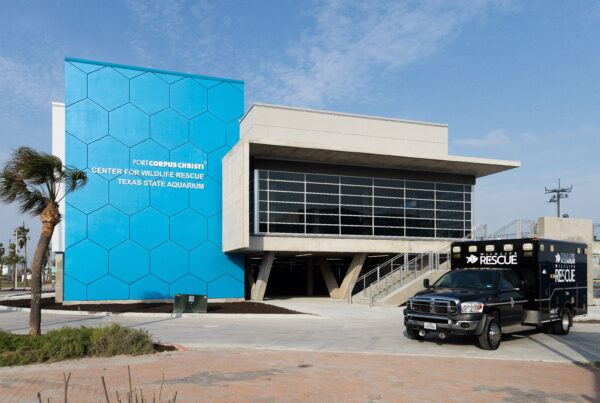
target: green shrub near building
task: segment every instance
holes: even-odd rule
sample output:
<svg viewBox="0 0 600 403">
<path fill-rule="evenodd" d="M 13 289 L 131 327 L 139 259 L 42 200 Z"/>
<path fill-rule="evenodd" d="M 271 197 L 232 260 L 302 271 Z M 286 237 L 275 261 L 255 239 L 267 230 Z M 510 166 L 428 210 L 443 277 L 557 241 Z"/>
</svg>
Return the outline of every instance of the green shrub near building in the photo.
<svg viewBox="0 0 600 403">
<path fill-rule="evenodd" d="M 0 366 L 21 365 L 33 363 L 50 362 L 89 356 L 106 357 L 123 354 L 132 355 L 148 354 L 153 352 L 153 342 L 147 330 L 130 329 L 114 324 L 109 326 L 96 328 L 74 328 L 64 327 L 59 330 L 53 330 L 39 336 L 21 335 L 0 331 Z"/>
</svg>

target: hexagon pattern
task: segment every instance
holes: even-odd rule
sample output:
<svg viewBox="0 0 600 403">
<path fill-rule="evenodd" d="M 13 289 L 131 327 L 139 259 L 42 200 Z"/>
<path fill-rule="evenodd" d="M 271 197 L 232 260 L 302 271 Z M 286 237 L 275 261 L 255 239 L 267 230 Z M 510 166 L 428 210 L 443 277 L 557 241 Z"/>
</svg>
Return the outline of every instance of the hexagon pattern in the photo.
<svg viewBox="0 0 600 403">
<path fill-rule="evenodd" d="M 111 67 L 106 67 L 88 74 L 88 97 L 95 102 L 107 110 L 111 110 L 128 102 L 129 100 L 129 80 Z"/>
<path fill-rule="evenodd" d="M 186 209 L 171 218 L 170 223 L 170 239 L 186 249 L 190 250 L 206 240 L 207 234 L 207 222 L 206 218 L 190 209 Z"/>
<path fill-rule="evenodd" d="M 112 136 L 121 142 L 128 146 L 132 146 L 143 141 L 149 137 L 149 119 L 148 115 L 131 104 L 127 104 L 109 113 L 109 131 Z"/>
<path fill-rule="evenodd" d="M 217 149 L 226 144 L 226 125 L 214 115 L 210 113 L 205 113 L 191 120 L 190 125 L 190 139 L 194 144 L 208 153 Z"/>
<path fill-rule="evenodd" d="M 189 119 L 201 113 L 206 109 L 207 91 L 204 87 L 190 78 L 186 78 L 171 85 L 171 106 Z"/>
<path fill-rule="evenodd" d="M 172 109 L 167 109 L 151 117 L 150 126 L 150 137 L 167 149 L 173 149 L 187 142 L 189 138 L 188 131 L 188 120 L 184 118 L 181 114 Z"/>
<path fill-rule="evenodd" d="M 72 59 L 65 60 L 65 133 L 66 164 L 87 170 L 89 180 L 84 188 L 66 196 L 66 216 L 64 297 L 66 301 L 132 299 L 168 299 L 176 293 L 207 294 L 209 298 L 244 298 L 244 260 L 241 254 L 225 254 L 221 252 L 222 218 L 221 159 L 239 139 L 239 121 L 243 113 L 243 83 L 200 76 L 181 75 Z M 205 164 L 203 169 L 167 167 L 169 163 L 188 163 Z M 174 176 L 185 172 L 206 174 L 204 179 L 187 179 Z M 122 171 L 94 173 L 99 168 L 116 168 Z M 179 187 L 186 184 L 204 184 L 204 189 Z"/>
</svg>

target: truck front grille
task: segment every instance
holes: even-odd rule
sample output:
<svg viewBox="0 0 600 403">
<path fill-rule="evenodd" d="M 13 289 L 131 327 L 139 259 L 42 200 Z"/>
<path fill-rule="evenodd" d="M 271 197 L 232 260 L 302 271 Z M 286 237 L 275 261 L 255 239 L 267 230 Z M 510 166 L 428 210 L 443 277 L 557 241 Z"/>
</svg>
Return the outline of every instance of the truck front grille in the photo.
<svg viewBox="0 0 600 403">
<path fill-rule="evenodd" d="M 418 313 L 448 314 L 455 313 L 457 312 L 456 303 L 453 301 L 438 299 L 413 299 L 409 301 L 409 308 Z"/>
</svg>

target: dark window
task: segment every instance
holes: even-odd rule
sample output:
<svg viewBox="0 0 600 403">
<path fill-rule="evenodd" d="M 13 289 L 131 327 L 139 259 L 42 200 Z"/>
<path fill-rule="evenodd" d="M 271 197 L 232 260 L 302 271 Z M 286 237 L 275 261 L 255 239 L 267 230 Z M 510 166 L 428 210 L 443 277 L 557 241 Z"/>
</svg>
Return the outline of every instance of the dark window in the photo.
<svg viewBox="0 0 600 403">
<path fill-rule="evenodd" d="M 308 183 L 307 182 L 306 187 L 307 192 L 316 193 L 321 193 L 338 194 L 339 192 L 339 185 L 323 184 Z"/>
<path fill-rule="evenodd" d="M 470 202 L 471 200 L 471 195 L 470 193 L 466 193 L 464 194 L 465 198 L 465 201 Z"/>
<path fill-rule="evenodd" d="M 461 211 L 445 211 L 439 210 L 437 211 L 436 212 L 436 217 L 439 219 L 462 220 L 463 218 L 463 212 Z"/>
<path fill-rule="evenodd" d="M 270 171 L 269 178 L 272 180 L 278 180 L 291 181 L 304 182 L 304 174 L 299 173 L 283 172 L 274 171 Z"/>
<path fill-rule="evenodd" d="M 406 236 L 411 237 L 434 237 L 434 230 L 425 229 L 421 229 L 407 228 L 406 231 Z"/>
<path fill-rule="evenodd" d="M 310 194 L 306 194 L 306 199 L 307 203 L 315 203 L 338 204 L 339 202 L 339 197 L 338 195 L 316 194 L 312 194 L 308 193 Z"/>
<path fill-rule="evenodd" d="M 267 190 L 268 182 L 267 180 L 260 180 L 259 183 L 259 190 Z"/>
<path fill-rule="evenodd" d="M 445 184 L 439 183 L 437 184 L 436 185 L 436 190 L 441 191 L 461 192 L 463 192 L 463 185 L 449 184 Z"/>
<path fill-rule="evenodd" d="M 303 213 L 304 211 L 304 206 L 303 204 L 293 203 L 286 203 L 270 202 L 269 205 L 269 209 L 270 211 L 279 212 L 290 212 Z"/>
<path fill-rule="evenodd" d="M 264 201 L 268 200 L 268 191 L 264 190 L 266 191 L 259 191 L 259 200 Z"/>
<path fill-rule="evenodd" d="M 304 192 L 304 182 L 291 182 L 273 181 L 273 180 L 269 182 L 269 190 L 276 190 L 294 192 Z"/>
<path fill-rule="evenodd" d="M 375 227 L 374 231 L 375 235 L 382 236 L 404 236 L 404 228 L 382 227 Z"/>
<path fill-rule="evenodd" d="M 272 223 L 304 223 L 304 214 L 282 213 L 269 213 L 269 221 Z"/>
<path fill-rule="evenodd" d="M 409 209 L 405 209 L 405 214 L 407 218 L 413 218 L 411 217 L 420 218 L 433 218 L 434 216 L 434 210 L 429 210 Z"/>
<path fill-rule="evenodd" d="M 299 202 L 304 202 L 304 193 L 299 193 L 279 192 L 269 192 L 269 200 L 274 201 L 278 201 Z"/>
<path fill-rule="evenodd" d="M 259 179 L 267 179 L 268 177 L 268 175 L 269 171 L 258 171 L 258 175 Z"/>
<path fill-rule="evenodd" d="M 352 186 L 343 185 L 341 188 L 341 193 L 347 195 L 359 195 L 370 196 L 372 193 L 372 187 Z"/>
<path fill-rule="evenodd" d="M 309 182 L 327 183 L 334 184 L 338 184 L 339 182 L 339 177 L 337 176 L 327 175 L 311 174 L 307 174 L 306 177 L 306 181 Z"/>
<path fill-rule="evenodd" d="M 337 226 L 315 225 L 307 225 L 306 228 L 306 233 L 321 234 L 339 234 L 339 227 Z"/>
<path fill-rule="evenodd" d="M 404 182 L 403 180 L 383 179 L 374 179 L 374 186 L 379 187 L 386 187 L 403 188 L 404 186 Z"/>
<path fill-rule="evenodd" d="M 407 217 L 406 222 L 406 226 L 409 227 L 431 228 L 434 228 L 434 222 L 433 220 L 421 219 L 408 219 Z"/>
<path fill-rule="evenodd" d="M 357 205 L 370 206 L 372 201 L 372 197 L 350 196 L 342 196 L 341 199 L 341 204 L 344 205 Z"/>
<path fill-rule="evenodd" d="M 406 192 L 406 198 L 409 199 L 422 199 L 433 200 L 434 196 L 434 192 L 432 191 L 420 190 L 415 190 L 407 189 Z"/>
<path fill-rule="evenodd" d="M 375 197 L 374 202 L 375 206 L 392 207 L 403 207 L 404 201 L 401 197 L 396 199 L 392 198 L 385 198 Z"/>
<path fill-rule="evenodd" d="M 348 226 L 342 226 L 341 229 L 341 233 L 344 235 L 372 235 L 372 228 L 370 227 L 362 227 L 354 226 L 356 227 Z"/>
<path fill-rule="evenodd" d="M 375 220 L 375 226 L 394 226 L 403 227 L 404 225 L 404 218 L 400 218 L 380 217 L 376 217 Z"/>
<path fill-rule="evenodd" d="M 437 209 L 448 210 L 463 210 L 463 206 L 465 205 L 461 202 L 451 202 L 438 201 L 436 204 Z"/>
<path fill-rule="evenodd" d="M 429 189 L 433 190 L 434 188 L 434 184 L 429 182 L 424 182 L 406 181 L 406 188 L 409 189 Z"/>
<path fill-rule="evenodd" d="M 270 224 L 269 227 L 269 232 L 276 233 L 303 233 L 304 231 L 304 225 L 288 224 Z"/>
<path fill-rule="evenodd" d="M 436 223 L 437 228 L 450 229 L 463 229 L 464 225 L 463 221 L 456 221 L 438 220 Z"/>
<path fill-rule="evenodd" d="M 339 224 L 339 217 L 336 215 L 307 215 L 306 218 L 307 223 L 316 224 Z"/>
<path fill-rule="evenodd" d="M 336 204 L 336 206 L 321 205 L 307 204 L 306 208 L 306 212 L 308 213 L 323 214 L 336 214 L 336 216 L 339 212 L 339 208 Z"/>
<path fill-rule="evenodd" d="M 380 188 L 376 187 L 374 190 L 375 197 L 376 196 L 390 197 L 397 198 L 403 198 L 404 196 L 404 190 L 402 189 L 386 188 Z"/>
<path fill-rule="evenodd" d="M 341 224 L 344 225 L 372 225 L 372 219 L 371 217 L 361 216 L 342 216 L 341 219 Z"/>
<path fill-rule="evenodd" d="M 436 193 L 436 199 L 438 200 L 451 201 L 458 201 L 462 202 L 463 200 L 463 193 L 440 192 L 439 192 Z"/>
<path fill-rule="evenodd" d="M 399 217 L 403 217 L 404 215 L 404 209 L 392 208 L 379 207 L 375 207 L 374 210 L 374 215 L 377 216 L 384 216 Z"/>
<path fill-rule="evenodd" d="M 368 215 L 370 216 L 372 212 L 372 207 L 368 206 L 369 207 L 353 206 L 341 206 L 341 214 L 346 215 Z"/>
<path fill-rule="evenodd" d="M 341 177 L 341 180 L 342 184 L 353 185 L 371 186 L 372 184 L 372 179 L 370 178 L 354 177 Z"/>
<path fill-rule="evenodd" d="M 405 203 L 405 207 L 408 208 L 433 209 L 434 207 L 434 203 L 433 201 L 425 200 L 406 200 Z"/>
</svg>

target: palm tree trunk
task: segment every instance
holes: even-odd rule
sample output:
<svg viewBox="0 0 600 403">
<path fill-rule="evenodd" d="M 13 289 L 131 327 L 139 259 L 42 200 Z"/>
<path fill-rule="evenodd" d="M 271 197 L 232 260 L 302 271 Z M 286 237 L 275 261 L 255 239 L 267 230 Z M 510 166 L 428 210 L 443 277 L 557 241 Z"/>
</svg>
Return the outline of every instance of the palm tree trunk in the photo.
<svg viewBox="0 0 600 403">
<path fill-rule="evenodd" d="M 30 326 L 29 334 L 36 335 L 41 334 L 41 274 L 45 256 L 55 227 L 60 220 L 60 214 L 56 205 L 50 204 L 44 210 L 39 217 L 42 222 L 42 231 L 36 248 L 31 266 L 32 275 L 31 284 L 31 299 L 29 324 Z"/>
</svg>

